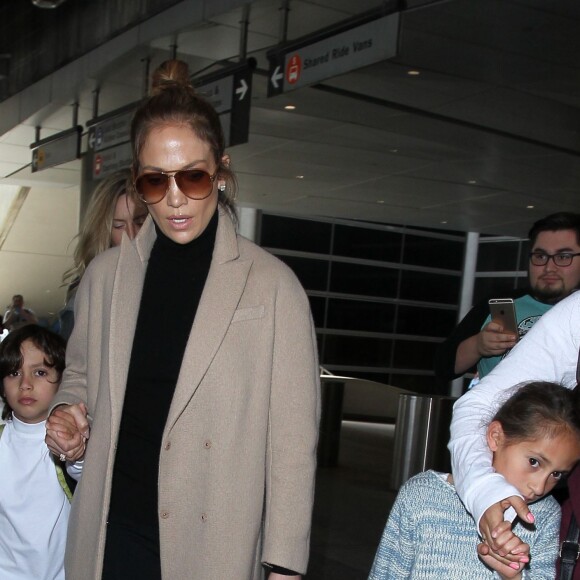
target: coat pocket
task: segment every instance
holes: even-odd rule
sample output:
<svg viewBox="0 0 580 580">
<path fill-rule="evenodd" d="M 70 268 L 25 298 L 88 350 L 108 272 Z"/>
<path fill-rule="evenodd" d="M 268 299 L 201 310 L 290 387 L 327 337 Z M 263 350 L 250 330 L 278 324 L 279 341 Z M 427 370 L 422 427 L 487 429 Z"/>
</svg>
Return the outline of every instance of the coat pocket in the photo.
<svg viewBox="0 0 580 580">
<path fill-rule="evenodd" d="M 246 308 L 241 308 L 235 311 L 232 322 L 236 322 L 254 319 L 261 318 L 264 316 L 265 309 L 263 305 L 258 306 Z"/>
</svg>

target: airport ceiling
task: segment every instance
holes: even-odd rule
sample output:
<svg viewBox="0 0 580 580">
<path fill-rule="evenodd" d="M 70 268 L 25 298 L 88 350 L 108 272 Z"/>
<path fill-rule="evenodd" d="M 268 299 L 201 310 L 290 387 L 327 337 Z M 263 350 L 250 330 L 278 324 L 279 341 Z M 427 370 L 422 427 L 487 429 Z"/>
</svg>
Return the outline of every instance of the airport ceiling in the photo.
<svg viewBox="0 0 580 580">
<path fill-rule="evenodd" d="M 41 126 L 41 139 L 73 127 L 72 103 L 79 102 L 78 122 L 83 125 L 93 117 L 93 92 L 99 87 L 99 116 L 140 99 L 145 81 L 144 58 L 149 58 L 153 68 L 173 52 L 189 63 L 191 71 L 203 74 L 239 59 L 244 15 L 248 15 L 247 56 L 255 59 L 248 143 L 232 147 L 230 152 L 240 185 L 239 205 L 300 216 L 325 216 L 462 231 L 523 236 L 533 220 L 557 210 L 580 211 L 578 184 L 580 180 L 580 4 L 575 0 L 410 0 L 402 2 L 397 53 L 395 57 L 357 69 L 275 97 L 268 97 L 268 51 L 281 44 L 281 0 L 258 0 L 223 13 L 212 13 L 189 24 L 185 11 L 194 2 L 182 2 L 144 22 L 107 44 L 108 62 L 91 59 L 92 67 L 72 62 L 50 104 L 41 106 L 25 119 L 15 114 L 13 126 L 0 137 L 0 184 L 30 187 L 0 234 L 0 301 L 20 291 L 43 313 L 54 312 L 63 292 L 57 288 L 61 273 L 70 264 L 71 240 L 77 228 L 81 160 L 77 160 L 32 174 L 30 144 L 36 140 L 35 126 Z M 390 3 L 373 0 L 291 0 L 286 39 L 292 41 Z M 29 270 L 36 268 L 48 281 L 35 289 Z M 6 128 L 7 109 L 0 102 L 0 124 Z M 33 254 L 32 266 L 24 265 Z M 140 45 L 133 38 L 146 38 Z"/>
</svg>

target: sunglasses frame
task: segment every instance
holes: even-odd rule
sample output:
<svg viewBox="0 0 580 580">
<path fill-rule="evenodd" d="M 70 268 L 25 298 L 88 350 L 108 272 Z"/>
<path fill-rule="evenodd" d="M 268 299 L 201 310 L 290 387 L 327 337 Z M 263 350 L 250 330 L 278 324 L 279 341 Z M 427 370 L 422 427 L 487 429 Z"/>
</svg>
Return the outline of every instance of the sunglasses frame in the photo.
<svg viewBox="0 0 580 580">
<path fill-rule="evenodd" d="M 169 190 L 169 179 L 168 180 L 164 195 L 158 200 L 153 202 L 147 201 L 143 195 L 138 190 L 137 183 L 140 178 L 149 175 L 163 175 L 169 177 L 167 178 L 173 178 L 178 189 L 189 199 L 197 201 L 205 199 L 211 195 L 213 191 L 213 185 L 218 175 L 219 171 L 217 170 L 213 175 L 203 169 L 194 169 L 183 169 L 171 171 L 152 171 L 139 174 L 134 180 L 133 185 L 140 199 L 147 205 L 154 205 L 162 201 L 166 197 Z M 210 182 L 210 188 L 208 194 L 202 197 L 192 197 L 180 188 L 175 176 L 180 173 L 186 173 L 189 172 L 197 172 L 204 173 L 209 176 Z"/>
</svg>

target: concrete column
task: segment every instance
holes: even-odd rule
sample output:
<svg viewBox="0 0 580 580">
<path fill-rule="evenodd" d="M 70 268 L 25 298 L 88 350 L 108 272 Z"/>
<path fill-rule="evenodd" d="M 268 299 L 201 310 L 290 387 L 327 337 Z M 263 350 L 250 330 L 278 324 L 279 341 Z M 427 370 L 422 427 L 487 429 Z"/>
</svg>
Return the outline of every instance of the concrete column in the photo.
<svg viewBox="0 0 580 580">
<path fill-rule="evenodd" d="M 238 228 L 239 233 L 246 238 L 256 243 L 258 242 L 258 223 L 259 225 L 258 215 L 259 211 L 253 208 L 239 207 L 238 210 L 238 215 L 239 219 Z"/>
</svg>

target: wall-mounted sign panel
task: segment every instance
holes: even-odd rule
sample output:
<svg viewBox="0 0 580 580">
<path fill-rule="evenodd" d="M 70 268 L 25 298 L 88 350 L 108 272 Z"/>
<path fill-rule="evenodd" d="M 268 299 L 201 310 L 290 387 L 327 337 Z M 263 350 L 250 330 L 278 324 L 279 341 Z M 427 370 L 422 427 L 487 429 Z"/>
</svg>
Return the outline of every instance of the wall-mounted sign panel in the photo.
<svg viewBox="0 0 580 580">
<path fill-rule="evenodd" d="M 132 162 L 132 152 L 130 142 L 125 142 L 102 151 L 95 152 L 92 158 L 92 179 L 96 181 L 105 177 L 116 171 L 129 168 Z"/>
<path fill-rule="evenodd" d="M 310 85 L 335 76 L 394 57 L 397 53 L 399 22 L 399 13 L 395 13 L 370 21 L 318 40 L 313 35 L 302 41 L 297 41 L 286 47 L 281 47 L 267 52 L 270 63 L 269 71 L 268 96 L 270 97 Z"/>
<path fill-rule="evenodd" d="M 31 170 L 33 173 L 71 161 L 80 158 L 82 130 L 81 125 L 31 144 L 32 153 Z"/>
<path fill-rule="evenodd" d="M 252 89 L 252 81 L 254 61 L 248 61 L 193 80 L 194 88 L 212 104 L 220 116 L 227 147 L 248 142 Z"/>
<path fill-rule="evenodd" d="M 125 143 L 130 141 L 130 127 L 132 118 L 134 114 L 134 109 L 133 109 L 107 120 L 105 120 L 89 128 L 89 134 L 88 141 L 89 147 L 95 151 L 100 151 L 117 145 L 121 143 Z"/>
</svg>

